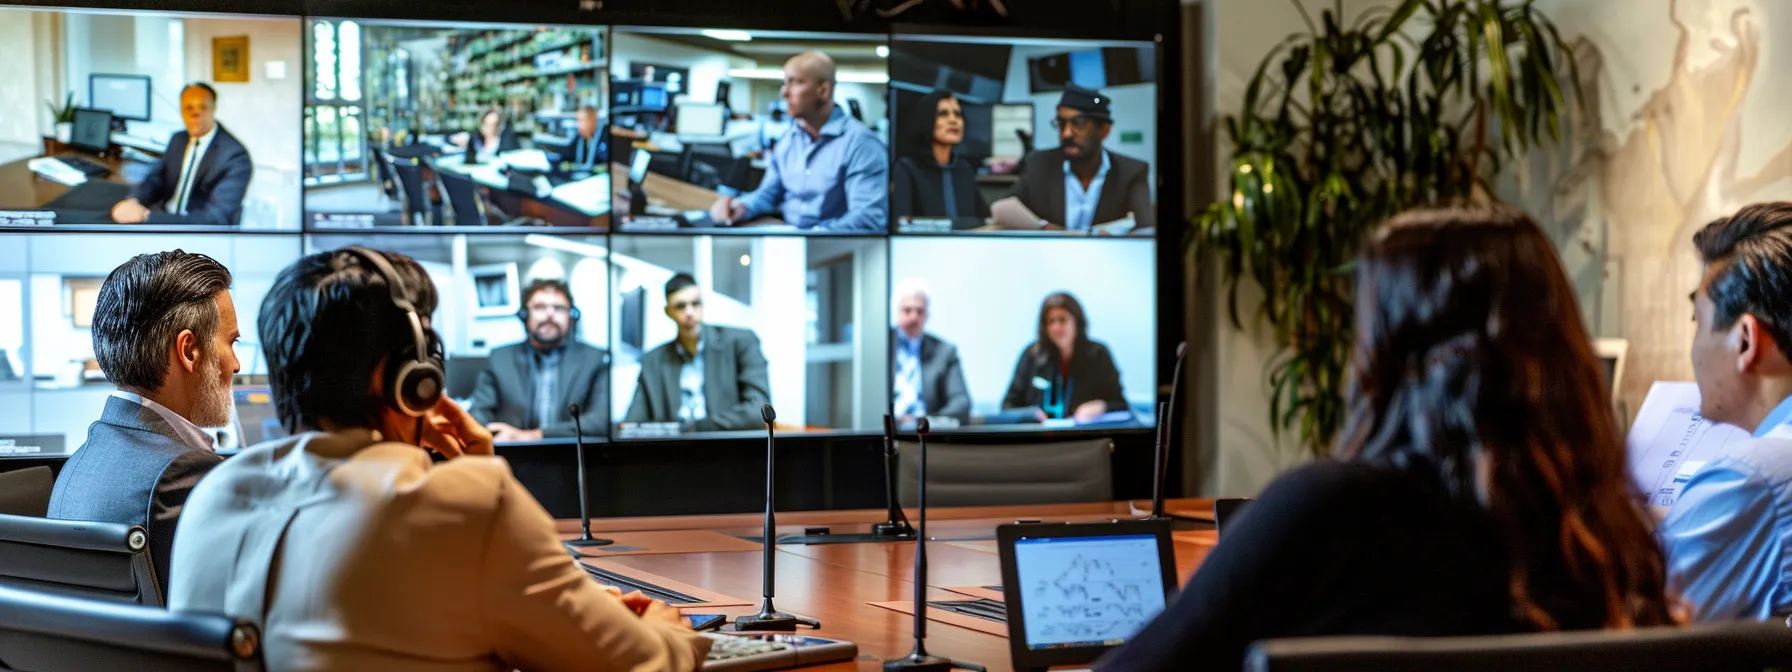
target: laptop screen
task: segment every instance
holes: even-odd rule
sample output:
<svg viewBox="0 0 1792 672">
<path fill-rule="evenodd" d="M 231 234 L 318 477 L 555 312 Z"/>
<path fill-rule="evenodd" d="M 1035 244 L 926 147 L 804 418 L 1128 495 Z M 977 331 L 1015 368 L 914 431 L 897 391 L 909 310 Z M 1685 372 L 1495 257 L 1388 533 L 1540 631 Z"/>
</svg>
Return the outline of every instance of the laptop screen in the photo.
<svg viewBox="0 0 1792 672">
<path fill-rule="evenodd" d="M 1019 538 L 1014 545 L 1015 566 L 1025 606 L 1025 632 L 1027 648 L 1034 650 L 1060 648 L 1115 646 L 1123 643 L 1165 608 L 1165 590 L 1157 537 L 1149 535 Z"/>
</svg>

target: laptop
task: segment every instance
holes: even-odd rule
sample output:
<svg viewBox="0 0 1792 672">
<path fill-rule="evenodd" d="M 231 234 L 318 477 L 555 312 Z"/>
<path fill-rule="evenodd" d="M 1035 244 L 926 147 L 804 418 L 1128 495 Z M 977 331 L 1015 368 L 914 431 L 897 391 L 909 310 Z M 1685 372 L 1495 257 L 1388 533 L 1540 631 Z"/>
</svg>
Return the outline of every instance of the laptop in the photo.
<svg viewBox="0 0 1792 672">
<path fill-rule="evenodd" d="M 1178 581 L 1169 520 L 1119 520 L 1089 523 L 1021 523 L 999 526 L 997 534 L 1012 662 L 1016 670 L 1090 664 L 1106 652 L 1125 643 L 1163 610 Z"/>
<path fill-rule="evenodd" d="M 270 388 L 263 386 L 241 386 L 233 388 L 233 399 L 237 423 L 237 434 L 240 440 L 238 448 L 245 448 L 270 440 L 283 438 L 287 435 L 276 414 L 272 399 Z"/>
</svg>

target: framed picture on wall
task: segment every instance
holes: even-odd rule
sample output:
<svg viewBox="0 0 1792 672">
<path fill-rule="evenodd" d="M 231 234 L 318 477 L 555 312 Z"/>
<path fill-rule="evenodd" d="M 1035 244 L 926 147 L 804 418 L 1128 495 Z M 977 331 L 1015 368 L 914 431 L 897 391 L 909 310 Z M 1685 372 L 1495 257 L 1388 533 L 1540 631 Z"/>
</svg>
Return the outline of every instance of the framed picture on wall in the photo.
<svg viewBox="0 0 1792 672">
<path fill-rule="evenodd" d="M 212 38 L 213 54 L 213 82 L 245 83 L 249 81 L 250 62 L 249 51 L 249 38 L 245 36 Z"/>
<path fill-rule="evenodd" d="M 515 263 L 470 266 L 468 270 L 473 282 L 475 315 L 480 317 L 515 315 L 520 309 L 520 288 L 518 268 Z"/>
</svg>

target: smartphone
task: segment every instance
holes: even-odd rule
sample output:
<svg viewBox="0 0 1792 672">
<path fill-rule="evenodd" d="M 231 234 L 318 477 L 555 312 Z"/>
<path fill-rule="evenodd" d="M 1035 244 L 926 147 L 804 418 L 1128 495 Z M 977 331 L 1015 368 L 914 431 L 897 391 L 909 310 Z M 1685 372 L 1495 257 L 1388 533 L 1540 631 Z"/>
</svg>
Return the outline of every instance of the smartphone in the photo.
<svg viewBox="0 0 1792 672">
<path fill-rule="evenodd" d="M 725 623 L 726 617 L 720 614 L 683 614 L 693 630 L 700 631 L 712 630 L 718 628 Z"/>
</svg>

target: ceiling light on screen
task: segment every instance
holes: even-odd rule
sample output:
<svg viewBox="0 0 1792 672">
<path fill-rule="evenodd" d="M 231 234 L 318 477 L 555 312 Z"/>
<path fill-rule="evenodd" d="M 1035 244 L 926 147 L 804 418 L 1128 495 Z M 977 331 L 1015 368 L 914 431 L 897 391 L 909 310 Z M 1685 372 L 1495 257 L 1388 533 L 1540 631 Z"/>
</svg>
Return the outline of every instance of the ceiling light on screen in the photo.
<svg viewBox="0 0 1792 672">
<path fill-rule="evenodd" d="M 739 30 L 709 29 L 701 31 L 701 34 L 716 40 L 742 42 L 751 41 L 753 37 L 747 31 Z"/>
<path fill-rule="evenodd" d="M 888 58 L 889 54 L 889 48 L 885 45 L 878 45 L 875 50 L 878 57 L 883 58 Z"/>
<path fill-rule="evenodd" d="M 751 258 L 750 255 L 744 254 L 740 258 L 740 264 L 744 267 L 750 266 L 751 262 Z"/>
</svg>

